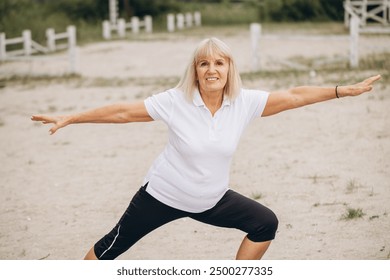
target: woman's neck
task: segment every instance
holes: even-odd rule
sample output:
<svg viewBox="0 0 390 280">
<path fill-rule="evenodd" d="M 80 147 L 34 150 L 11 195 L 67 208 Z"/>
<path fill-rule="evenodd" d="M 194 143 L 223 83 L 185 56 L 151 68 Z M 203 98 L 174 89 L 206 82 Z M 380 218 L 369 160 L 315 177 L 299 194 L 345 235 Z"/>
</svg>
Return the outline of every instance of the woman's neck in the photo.
<svg viewBox="0 0 390 280">
<path fill-rule="evenodd" d="M 202 99 L 206 106 L 209 110 L 211 113 L 213 117 L 216 112 L 217 112 L 222 105 L 223 99 L 223 92 L 200 92 Z"/>
</svg>

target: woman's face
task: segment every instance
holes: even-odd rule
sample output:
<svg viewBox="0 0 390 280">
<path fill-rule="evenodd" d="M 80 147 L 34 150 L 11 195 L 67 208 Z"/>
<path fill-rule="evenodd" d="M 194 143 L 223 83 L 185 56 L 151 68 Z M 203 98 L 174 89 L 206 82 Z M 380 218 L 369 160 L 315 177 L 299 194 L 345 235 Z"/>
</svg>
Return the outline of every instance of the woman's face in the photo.
<svg viewBox="0 0 390 280">
<path fill-rule="evenodd" d="M 208 57 L 202 58 L 197 62 L 196 67 L 196 71 L 199 87 L 200 93 L 209 93 L 213 92 L 222 93 L 227 81 L 227 79 L 229 68 L 229 63 L 228 59 L 219 55 L 216 55 Z"/>
</svg>

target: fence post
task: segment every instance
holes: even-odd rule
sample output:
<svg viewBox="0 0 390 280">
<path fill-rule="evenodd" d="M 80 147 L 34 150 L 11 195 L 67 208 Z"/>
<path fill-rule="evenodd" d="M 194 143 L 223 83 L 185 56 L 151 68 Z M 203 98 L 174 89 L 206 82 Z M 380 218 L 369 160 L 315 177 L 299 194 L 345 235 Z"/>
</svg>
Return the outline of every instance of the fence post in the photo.
<svg viewBox="0 0 390 280">
<path fill-rule="evenodd" d="M 175 30 L 175 18 L 174 14 L 168 14 L 167 17 L 167 26 L 168 32 L 174 32 Z"/>
<path fill-rule="evenodd" d="M 125 37 L 126 33 L 126 23 L 124 19 L 120 18 L 119 20 L 118 18 L 117 24 L 118 22 L 117 27 L 117 32 L 119 37 L 121 38 Z"/>
<path fill-rule="evenodd" d="M 250 26 L 251 39 L 252 51 L 252 58 L 251 56 L 252 64 L 252 69 L 253 71 L 257 71 L 261 69 L 260 65 L 259 48 L 259 43 L 261 35 L 261 25 L 257 23 L 252 23 Z"/>
<path fill-rule="evenodd" d="M 108 40 L 109 39 L 111 38 L 111 29 L 110 22 L 108 20 L 104 20 L 102 25 L 103 29 L 103 38 Z"/>
<path fill-rule="evenodd" d="M 47 47 L 49 52 L 54 52 L 56 48 L 55 39 L 55 30 L 53 28 L 50 28 L 46 29 L 46 31 Z"/>
<path fill-rule="evenodd" d="M 30 56 L 32 52 L 31 32 L 30 30 L 29 30 L 24 30 L 22 34 L 23 41 L 24 51 L 25 56 Z"/>
<path fill-rule="evenodd" d="M 363 25 L 361 26 L 366 26 L 367 20 L 367 11 L 368 5 L 367 0 L 362 0 L 361 11 L 361 22 L 359 22 Z"/>
<path fill-rule="evenodd" d="M 153 29 L 153 24 L 152 17 L 150 16 L 146 16 L 144 17 L 145 27 L 145 31 L 148 33 L 152 33 Z"/>
<path fill-rule="evenodd" d="M 75 47 L 76 45 L 76 30 L 75 26 L 69 26 L 67 27 L 68 39 L 68 47 L 71 48 Z"/>
<path fill-rule="evenodd" d="M 201 26 L 201 13 L 199 12 L 195 12 L 194 14 L 194 18 L 195 26 Z"/>
<path fill-rule="evenodd" d="M 189 27 L 193 27 L 192 26 L 193 17 L 191 13 L 186 13 L 185 16 L 186 27 L 191 28 Z"/>
<path fill-rule="evenodd" d="M 390 21 L 390 1 L 387 1 L 387 14 L 388 18 L 387 19 L 389 23 Z"/>
<path fill-rule="evenodd" d="M 345 27 L 349 27 L 349 17 L 350 17 L 348 9 L 350 9 L 347 7 L 351 7 L 351 5 L 350 0 L 345 0 L 344 5 L 343 3 L 344 9 L 344 23 Z"/>
<path fill-rule="evenodd" d="M 6 40 L 5 33 L 0 33 L 0 61 L 4 61 L 6 58 Z"/>
<path fill-rule="evenodd" d="M 68 44 L 69 64 L 69 69 L 71 73 L 75 73 L 77 68 L 76 66 L 77 62 L 76 51 L 76 30 L 75 26 L 69 26 L 67 27 L 68 39 Z"/>
<path fill-rule="evenodd" d="M 132 32 L 135 34 L 139 33 L 139 29 L 140 25 L 139 22 L 139 18 L 137 17 L 132 17 L 131 20 Z"/>
<path fill-rule="evenodd" d="M 353 15 L 350 22 L 350 67 L 353 68 L 357 68 L 359 64 L 359 55 L 358 51 L 359 39 L 359 26 L 360 22 L 358 17 L 355 15 Z"/>
<path fill-rule="evenodd" d="M 177 21 L 177 28 L 180 30 L 184 29 L 184 15 L 180 13 L 176 15 Z"/>
<path fill-rule="evenodd" d="M 118 11 L 117 0 L 109 0 L 109 16 L 110 22 L 112 25 L 116 25 L 117 23 Z"/>
</svg>

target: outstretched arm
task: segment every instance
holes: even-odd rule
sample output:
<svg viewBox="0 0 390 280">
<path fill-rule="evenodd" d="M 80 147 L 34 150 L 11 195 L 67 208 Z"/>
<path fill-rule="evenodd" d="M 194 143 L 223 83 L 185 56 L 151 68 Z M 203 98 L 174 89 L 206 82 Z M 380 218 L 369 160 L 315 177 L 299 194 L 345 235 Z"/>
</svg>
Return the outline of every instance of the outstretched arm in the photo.
<svg viewBox="0 0 390 280">
<path fill-rule="evenodd" d="M 45 124 L 53 123 L 53 126 L 50 130 L 50 134 L 54 134 L 57 130 L 70 124 L 87 123 L 117 123 L 140 122 L 145 122 L 153 120 L 148 113 L 143 101 L 140 102 L 115 104 L 102 107 L 75 114 L 62 116 L 32 115 L 31 120 L 35 121 L 39 121 Z"/>
<path fill-rule="evenodd" d="M 262 116 L 269 116 L 284 111 L 332 99 L 350 96 L 356 96 L 372 90 L 374 83 L 381 78 L 380 75 L 375 75 L 361 82 L 351 85 L 332 87 L 327 87 L 305 86 L 297 87 L 284 91 L 279 91 L 271 92 L 264 110 Z"/>
</svg>

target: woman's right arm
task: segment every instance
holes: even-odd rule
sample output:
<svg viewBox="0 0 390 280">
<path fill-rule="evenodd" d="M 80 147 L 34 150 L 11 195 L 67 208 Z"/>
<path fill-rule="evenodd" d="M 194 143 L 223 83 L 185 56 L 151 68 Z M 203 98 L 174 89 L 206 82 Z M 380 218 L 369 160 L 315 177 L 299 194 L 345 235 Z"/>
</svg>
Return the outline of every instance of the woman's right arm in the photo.
<svg viewBox="0 0 390 280">
<path fill-rule="evenodd" d="M 53 127 L 49 130 L 50 134 L 54 134 L 57 130 L 70 124 L 89 123 L 120 123 L 153 121 L 147 111 L 143 101 L 132 103 L 123 103 L 110 105 L 101 107 L 76 114 L 60 116 L 34 115 L 30 119 L 34 121 L 39 121 L 45 124 L 53 123 Z"/>
</svg>

